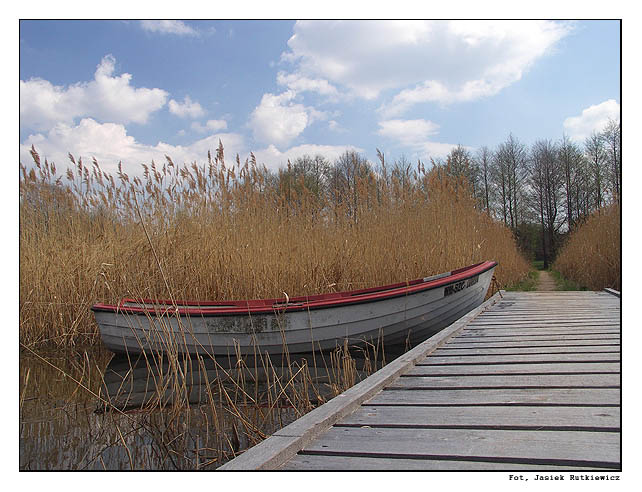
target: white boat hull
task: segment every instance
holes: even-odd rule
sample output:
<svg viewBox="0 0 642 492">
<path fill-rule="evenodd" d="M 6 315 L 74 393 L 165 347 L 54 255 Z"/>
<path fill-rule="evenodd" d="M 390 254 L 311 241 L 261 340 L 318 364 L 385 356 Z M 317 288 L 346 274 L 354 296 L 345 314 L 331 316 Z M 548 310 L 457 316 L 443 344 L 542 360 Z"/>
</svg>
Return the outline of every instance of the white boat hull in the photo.
<svg viewBox="0 0 642 492">
<path fill-rule="evenodd" d="M 351 346 L 382 342 L 385 347 L 419 343 L 444 328 L 483 302 L 489 287 L 495 267 L 469 279 L 406 295 L 369 302 L 280 313 L 212 316 L 204 315 L 196 316 L 122 312 L 94 311 L 103 342 L 112 352 L 133 354 L 149 351 L 183 354 L 188 353 L 214 356 L 247 355 L 258 353 L 282 354 L 286 351 L 291 354 L 333 350 L 347 341 Z"/>
</svg>

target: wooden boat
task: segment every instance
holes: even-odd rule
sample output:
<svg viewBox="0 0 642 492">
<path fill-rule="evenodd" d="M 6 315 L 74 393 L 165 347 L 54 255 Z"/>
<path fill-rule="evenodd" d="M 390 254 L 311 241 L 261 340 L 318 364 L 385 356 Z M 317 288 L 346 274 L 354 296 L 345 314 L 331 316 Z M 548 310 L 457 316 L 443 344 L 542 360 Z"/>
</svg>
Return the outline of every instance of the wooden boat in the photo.
<svg viewBox="0 0 642 492">
<path fill-rule="evenodd" d="M 360 290 L 291 298 L 208 302 L 124 299 L 117 305 L 98 303 L 92 307 L 104 343 L 112 352 L 133 354 L 148 351 L 217 356 L 235 354 L 245 355 L 258 353 L 293 354 L 332 350 L 346 341 L 351 345 L 383 342 L 384 348 L 417 343 L 431 336 L 482 303 L 486 295 L 497 263 L 492 260 L 448 272 L 407 282 Z"/>
</svg>

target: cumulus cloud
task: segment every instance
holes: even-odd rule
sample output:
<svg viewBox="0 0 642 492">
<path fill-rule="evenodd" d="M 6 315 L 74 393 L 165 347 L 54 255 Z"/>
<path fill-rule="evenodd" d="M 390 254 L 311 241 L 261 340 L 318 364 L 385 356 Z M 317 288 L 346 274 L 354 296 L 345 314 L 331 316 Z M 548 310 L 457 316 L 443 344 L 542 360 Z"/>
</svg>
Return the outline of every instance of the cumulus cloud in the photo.
<svg viewBox="0 0 642 492">
<path fill-rule="evenodd" d="M 43 131 L 49 130 L 58 123 L 73 124 L 75 119 L 90 116 L 99 120 L 123 123 L 146 123 L 150 115 L 164 106 L 169 93 L 161 89 L 137 88 L 131 85 L 132 74 L 114 75 L 116 61 L 113 56 L 107 55 L 102 59 L 95 72 L 94 80 L 75 84 L 67 87 L 55 86 L 46 80 L 35 78 L 20 82 L 20 127 Z"/>
<path fill-rule="evenodd" d="M 583 141 L 593 133 L 602 131 L 610 119 L 619 121 L 620 117 L 620 105 L 614 99 L 610 99 L 599 104 L 590 106 L 582 111 L 581 115 L 566 118 L 563 124 L 565 131 L 572 140 L 577 141 Z"/>
<path fill-rule="evenodd" d="M 171 113 L 182 118 L 190 117 L 191 118 L 197 118 L 203 116 L 205 112 L 199 103 L 192 101 L 189 96 L 185 96 L 184 100 L 181 104 L 173 99 L 170 100 L 168 105 L 170 113 Z"/>
<path fill-rule="evenodd" d="M 391 101 L 380 108 L 386 117 L 397 116 L 415 104 L 429 101 L 443 103 L 461 102 L 492 95 L 520 79 L 525 71 L 538 59 L 551 51 L 559 40 L 570 32 L 573 24 L 545 21 L 321 21 L 298 21 L 288 44 L 289 50 L 282 54 L 282 61 L 293 64 L 292 73 L 280 75 L 283 81 L 323 80 L 330 86 L 345 88 L 355 97 L 375 99 L 385 90 L 397 91 Z"/>
<path fill-rule="evenodd" d="M 140 24 L 143 30 L 150 32 L 165 34 L 171 34 L 185 36 L 198 36 L 198 31 L 189 26 L 182 21 L 178 20 L 141 20 Z"/>
<path fill-rule="evenodd" d="M 326 118 L 326 114 L 313 108 L 294 102 L 296 91 L 289 90 L 277 95 L 269 93 L 263 95 L 260 103 L 251 114 L 249 121 L 249 125 L 258 140 L 268 144 L 284 146 L 300 135 L 312 121 Z"/>
<path fill-rule="evenodd" d="M 202 163 L 206 162 L 208 150 L 214 153 L 218 147 L 219 139 L 223 143 L 226 160 L 230 165 L 238 154 L 243 162 L 250 152 L 242 135 L 235 133 L 215 133 L 184 146 L 159 142 L 155 145 L 146 145 L 139 142 L 132 136 L 127 134 L 126 128 L 121 124 L 109 123 L 100 123 L 90 118 L 84 118 L 76 125 L 58 124 L 48 132 L 30 135 L 20 146 L 20 162 L 28 166 L 32 165 L 32 158 L 29 152 L 33 145 L 42 158 L 56 163 L 59 173 L 64 173 L 65 165 L 70 164 L 67 156 L 70 152 L 76 159 L 81 158 L 88 164 L 94 156 L 103 170 L 112 174 L 116 172 L 118 163 L 122 162 L 123 170 L 131 175 L 141 175 L 143 170 L 141 164 L 149 164 L 153 160 L 157 163 L 163 163 L 167 154 L 178 165 L 195 162 Z M 332 162 L 348 149 L 363 153 L 363 149 L 348 145 L 333 146 L 329 145 L 304 144 L 281 151 L 273 145 L 253 152 L 258 162 L 273 170 L 286 165 L 288 161 L 307 154 L 312 156 L 321 154 Z M 213 123 L 210 128 L 214 129 L 217 125 Z"/>
<path fill-rule="evenodd" d="M 104 170 L 111 173 L 116 171 L 118 162 L 122 161 L 123 167 L 127 172 L 133 175 L 142 173 L 141 163 L 164 162 L 167 154 L 177 164 L 206 161 L 208 150 L 215 151 L 220 139 L 223 143 L 227 160 L 231 161 L 236 154 L 245 155 L 245 142 L 241 135 L 233 133 L 216 133 L 185 146 L 175 145 L 160 142 L 155 145 L 146 145 L 139 142 L 132 136 L 127 134 L 126 128 L 122 124 L 108 123 L 100 123 L 90 118 L 83 118 L 77 126 L 59 123 L 46 133 L 31 134 L 20 146 L 20 159 L 23 164 L 30 165 L 32 161 L 29 150 L 33 144 L 43 160 L 45 158 L 56 163 L 60 171 L 68 161 L 68 153 L 89 163 L 94 156 Z"/>
<path fill-rule="evenodd" d="M 438 133 L 439 125 L 427 120 L 419 119 L 410 120 L 392 119 L 379 122 L 379 129 L 377 133 L 382 136 L 386 137 L 414 151 L 417 156 L 421 158 L 436 157 L 444 157 L 457 145 L 431 141 L 429 139 Z"/>
<path fill-rule="evenodd" d="M 428 137 L 437 133 L 439 126 L 431 121 L 421 119 L 407 120 L 394 119 L 379 122 L 380 129 L 376 132 L 380 135 L 394 139 L 405 145 L 415 145 L 428 139 Z"/>
<path fill-rule="evenodd" d="M 336 88 L 324 79 L 312 79 L 295 73 L 293 74 L 288 74 L 282 71 L 277 74 L 277 82 L 279 85 L 283 85 L 296 92 L 315 92 L 321 95 L 336 98 L 339 94 Z"/>
<path fill-rule="evenodd" d="M 200 124 L 202 123 L 196 122 L 192 123 L 191 128 L 199 133 L 214 132 L 221 130 L 227 129 L 227 122 L 224 120 L 208 120 L 205 125 Z"/>
</svg>

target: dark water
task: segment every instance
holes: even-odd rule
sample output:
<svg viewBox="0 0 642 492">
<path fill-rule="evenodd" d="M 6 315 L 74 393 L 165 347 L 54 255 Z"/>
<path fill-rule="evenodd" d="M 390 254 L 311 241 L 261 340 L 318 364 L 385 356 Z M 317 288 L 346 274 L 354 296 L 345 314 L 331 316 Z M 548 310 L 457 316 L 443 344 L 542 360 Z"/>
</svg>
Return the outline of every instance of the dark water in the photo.
<svg viewBox="0 0 642 492">
<path fill-rule="evenodd" d="M 133 359 L 120 358 L 100 349 L 93 349 L 20 355 L 20 470 L 205 470 L 217 468 L 243 450 L 256 444 L 290 422 L 364 378 L 383 364 L 367 358 L 354 358 L 345 353 L 294 359 L 287 362 L 266 360 L 214 360 L 194 359 L 168 360 L 162 356 Z"/>
</svg>

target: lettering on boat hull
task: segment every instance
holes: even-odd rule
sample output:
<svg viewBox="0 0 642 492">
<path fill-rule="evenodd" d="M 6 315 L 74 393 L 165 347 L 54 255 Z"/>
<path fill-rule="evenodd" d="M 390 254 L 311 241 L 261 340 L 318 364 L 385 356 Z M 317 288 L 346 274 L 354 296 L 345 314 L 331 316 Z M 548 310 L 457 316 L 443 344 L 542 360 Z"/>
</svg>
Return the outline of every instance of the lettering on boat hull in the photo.
<svg viewBox="0 0 642 492">
<path fill-rule="evenodd" d="M 474 285 L 478 282 L 480 276 L 476 276 L 467 280 L 463 280 L 454 284 L 445 287 L 444 292 L 444 297 L 454 294 Z"/>
<path fill-rule="evenodd" d="M 273 316 L 267 315 L 245 316 L 214 317 L 204 320 L 209 333 L 244 333 L 249 334 L 270 331 L 279 331 L 288 328 L 289 322 L 289 318 L 283 314 L 277 314 Z"/>
<path fill-rule="evenodd" d="M 231 316 L 227 317 L 218 317 L 206 320 L 205 322 L 209 332 L 214 333 L 256 333 L 265 331 L 267 328 L 267 320 L 265 316 L 242 316 Z"/>
</svg>

